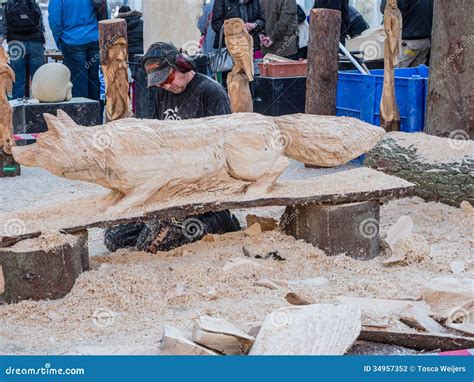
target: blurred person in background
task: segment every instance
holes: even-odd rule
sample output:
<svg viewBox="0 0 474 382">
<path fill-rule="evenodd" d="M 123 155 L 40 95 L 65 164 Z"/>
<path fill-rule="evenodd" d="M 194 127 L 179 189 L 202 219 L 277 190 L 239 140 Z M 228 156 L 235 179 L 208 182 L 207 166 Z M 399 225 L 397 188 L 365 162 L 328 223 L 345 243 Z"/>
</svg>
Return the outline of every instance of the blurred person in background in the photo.
<svg viewBox="0 0 474 382">
<path fill-rule="evenodd" d="M 349 27 L 344 33 L 344 35 L 347 35 L 353 38 L 362 34 L 366 30 L 370 28 L 369 24 L 367 22 L 359 11 L 353 6 L 349 5 L 349 10 L 350 20 Z"/>
<path fill-rule="evenodd" d="M 298 26 L 297 7 L 296 0 L 261 0 L 262 8 L 264 12 L 265 24 L 265 35 L 260 35 L 260 42 L 262 46 L 262 52 L 264 56 L 270 53 L 283 57 L 296 60 L 298 59 Z"/>
<path fill-rule="evenodd" d="M 349 27 L 350 23 L 349 7 L 348 0 L 315 0 L 313 8 L 321 8 L 337 10 L 341 12 L 341 26 L 340 41 L 343 45 L 345 44 L 346 34 L 345 34 Z"/>
<path fill-rule="evenodd" d="M 9 47 L 10 65 L 15 73 L 16 80 L 13 85 L 12 99 L 25 97 L 25 88 L 30 82 L 38 68 L 45 63 L 44 50 L 45 39 L 42 15 L 39 5 L 33 0 L 9 0 L 3 4 L 1 12 L 0 29 L 1 43 L 6 38 Z M 27 66 L 29 69 L 29 76 L 27 79 Z"/>
<path fill-rule="evenodd" d="M 104 18 L 102 3 L 100 0 L 50 0 L 48 9 L 49 13 L 49 23 L 55 40 L 64 57 L 64 63 L 71 71 L 73 87 L 73 97 L 83 97 L 95 100 L 100 100 L 99 61 L 100 61 L 99 46 L 98 21 Z"/>
<path fill-rule="evenodd" d="M 415 67 L 427 63 L 431 45 L 431 39 L 433 15 L 434 0 L 397 0 L 397 4 L 402 16 L 403 21 L 402 38 L 402 46 L 398 66 L 402 68 L 411 67 Z M 387 0 L 382 0 L 381 5 L 381 12 L 384 13 L 387 4 Z"/>
<path fill-rule="evenodd" d="M 212 28 L 216 34 L 214 42 L 214 49 L 220 48 L 219 47 L 221 32 L 223 28 L 225 19 L 239 18 L 244 21 L 246 29 L 254 39 L 254 52 L 260 50 L 260 41 L 259 34 L 264 33 L 265 27 L 265 22 L 262 9 L 259 0 L 215 0 L 213 8 L 212 24 Z M 228 72 L 224 72 L 222 75 L 222 82 L 226 88 Z M 225 47 L 225 38 L 223 38 L 222 47 Z"/>
<path fill-rule="evenodd" d="M 129 55 L 130 62 L 135 54 L 144 54 L 143 39 L 143 26 L 144 26 L 141 12 L 134 10 L 127 6 L 121 6 L 118 11 L 117 18 L 125 19 L 127 26 L 128 51 Z"/>
</svg>

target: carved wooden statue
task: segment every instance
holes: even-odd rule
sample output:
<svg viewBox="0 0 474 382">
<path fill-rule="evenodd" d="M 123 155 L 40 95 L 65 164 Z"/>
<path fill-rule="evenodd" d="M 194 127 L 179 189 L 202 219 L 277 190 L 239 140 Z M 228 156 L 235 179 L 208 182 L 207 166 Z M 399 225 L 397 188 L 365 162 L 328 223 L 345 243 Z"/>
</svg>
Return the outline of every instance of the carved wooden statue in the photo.
<svg viewBox="0 0 474 382">
<path fill-rule="evenodd" d="M 122 19 L 99 21 L 100 42 L 101 54 L 100 58 L 106 86 L 106 113 L 108 122 L 131 116 L 131 108 L 129 96 L 128 63 L 128 53 L 127 30 L 126 21 Z"/>
<path fill-rule="evenodd" d="M 12 122 L 12 109 L 8 101 L 7 94 L 7 90 L 15 80 L 15 75 L 8 63 L 8 56 L 3 48 L 0 46 L 0 177 L 15 176 L 20 174 L 20 167 L 14 160 L 12 154 L 12 148 L 15 144 L 13 137 Z"/>
<path fill-rule="evenodd" d="M 254 80 L 253 51 L 253 39 L 245 29 L 243 20 L 239 18 L 225 20 L 224 25 L 225 40 L 227 48 L 232 57 L 234 62 L 234 66 L 227 78 L 227 86 L 232 110 L 234 113 L 243 112 L 253 112 L 253 103 L 249 85 L 249 82 Z"/>
<path fill-rule="evenodd" d="M 402 16 L 397 4 L 397 0 L 389 0 L 384 12 L 384 24 L 386 35 L 384 54 L 384 82 L 382 98 L 380 107 L 381 125 L 387 132 L 400 130 L 400 115 L 395 95 L 395 88 L 394 69 L 401 51 L 402 21 Z"/>
<path fill-rule="evenodd" d="M 258 196 L 265 195 L 289 164 L 288 158 L 320 166 L 332 167 L 346 163 L 373 148 L 384 134 L 384 130 L 353 118 L 299 114 L 281 117 L 271 117 L 250 113 L 243 113 L 189 120 L 165 121 L 154 120 L 124 119 L 98 127 L 79 127 L 64 111 L 58 110 L 58 117 L 45 113 L 49 131 L 41 136 L 35 144 L 24 147 L 14 147 L 15 160 L 26 166 L 42 167 L 58 176 L 95 183 L 114 191 L 109 212 L 120 212 L 130 207 L 142 205 L 148 201 L 161 201 L 180 195 L 192 194 L 198 191 L 217 191 L 225 194 L 246 192 Z"/>
</svg>

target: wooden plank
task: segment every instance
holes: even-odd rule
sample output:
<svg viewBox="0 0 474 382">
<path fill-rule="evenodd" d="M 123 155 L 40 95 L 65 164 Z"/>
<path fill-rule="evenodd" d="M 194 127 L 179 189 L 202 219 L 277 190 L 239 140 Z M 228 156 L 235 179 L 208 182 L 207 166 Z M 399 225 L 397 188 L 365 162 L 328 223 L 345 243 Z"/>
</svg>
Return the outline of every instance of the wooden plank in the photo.
<svg viewBox="0 0 474 382">
<path fill-rule="evenodd" d="M 342 304 L 355 305 L 363 310 L 368 309 L 372 309 L 386 312 L 384 313 L 399 315 L 406 309 L 413 307 L 417 308 L 419 312 L 423 313 L 429 316 L 432 314 L 430 306 L 426 302 L 422 301 L 402 300 L 370 298 L 365 298 L 342 296 L 337 296 L 336 299 Z"/>
<path fill-rule="evenodd" d="M 388 344 L 419 350 L 433 351 L 438 350 L 444 351 L 465 349 L 474 348 L 474 338 L 469 338 L 444 334 L 420 333 L 415 332 L 411 333 L 407 333 L 379 330 L 371 330 L 363 327 L 358 340 L 370 341 Z"/>
<path fill-rule="evenodd" d="M 294 180 L 277 183 L 273 190 L 265 195 L 257 197 L 245 194 L 225 195 L 216 192 L 198 193 L 185 197 L 179 197 L 160 203 L 151 203 L 139 208 L 133 208 L 120 215 L 107 215 L 104 211 L 104 201 L 107 196 L 107 191 L 79 199 L 72 200 L 66 203 L 35 209 L 31 207 L 25 212 L 17 211 L 7 214 L 0 215 L 0 248 L 18 240 L 39 236 L 41 230 L 60 230 L 71 233 L 94 227 L 105 227 L 123 223 L 160 218 L 175 218 L 191 216 L 213 211 L 259 207 L 315 204 L 326 205 L 334 205 L 361 201 L 398 198 L 409 196 L 414 192 L 414 185 L 404 180 L 367 168 L 357 168 L 314 177 L 314 179 L 299 181 Z"/>
</svg>

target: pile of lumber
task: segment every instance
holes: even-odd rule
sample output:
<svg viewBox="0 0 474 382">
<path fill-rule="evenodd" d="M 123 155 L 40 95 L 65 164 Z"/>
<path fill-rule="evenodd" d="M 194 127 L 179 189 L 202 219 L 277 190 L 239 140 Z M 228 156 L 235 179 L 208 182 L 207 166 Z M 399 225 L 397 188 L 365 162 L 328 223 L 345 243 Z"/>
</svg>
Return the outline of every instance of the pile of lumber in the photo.
<svg viewBox="0 0 474 382">
<path fill-rule="evenodd" d="M 474 348 L 474 279 L 439 278 L 428 281 L 421 291 L 422 299 L 417 301 L 339 296 L 335 304 L 313 304 L 291 292 L 285 296 L 289 304 L 270 313 L 262 323 L 248 323 L 245 328 L 234 325 L 221 318 L 205 316 L 198 317 L 190 334 L 176 328 L 165 325 L 159 347 L 160 354 L 175 355 L 334 355 L 355 354 L 369 348 L 381 354 L 400 351 L 405 353 L 454 351 Z"/>
</svg>

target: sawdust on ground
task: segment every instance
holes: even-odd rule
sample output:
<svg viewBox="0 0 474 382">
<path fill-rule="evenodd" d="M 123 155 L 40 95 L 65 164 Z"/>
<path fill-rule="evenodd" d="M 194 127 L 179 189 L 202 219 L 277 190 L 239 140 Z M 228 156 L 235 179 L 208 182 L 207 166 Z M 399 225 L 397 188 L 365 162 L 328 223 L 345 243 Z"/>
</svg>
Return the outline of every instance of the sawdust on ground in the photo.
<svg viewBox="0 0 474 382">
<path fill-rule="evenodd" d="M 273 309 L 288 305 L 283 296 L 292 291 L 313 302 L 334 302 L 337 295 L 367 297 L 419 299 L 420 287 L 429 279 L 443 275 L 452 276 L 450 264 L 453 260 L 465 262 L 465 271 L 456 277 L 469 278 L 474 276 L 473 240 L 472 235 L 473 219 L 460 209 L 437 203 L 425 203 L 419 197 L 391 202 L 382 208 L 381 230 L 385 230 L 397 221 L 400 216 L 407 215 L 413 219 L 416 238 L 411 249 L 416 254 L 418 244 L 423 251 L 428 245 L 429 253 L 410 265 L 386 267 L 382 263 L 383 257 L 367 262 L 360 262 L 344 256 L 327 257 L 319 249 L 275 231 L 265 233 L 257 237 L 247 237 L 241 232 L 217 237 L 216 241 L 197 242 L 169 253 L 150 254 L 125 250 L 91 259 L 93 270 L 81 275 L 70 294 L 61 300 L 36 302 L 27 301 L 14 305 L 0 307 L 0 353 L 17 354 L 59 354 L 79 352 L 81 348 L 154 348 L 160 338 L 163 323 L 190 330 L 195 319 L 204 314 L 225 318 L 238 326 L 250 322 L 261 322 Z M 273 290 L 253 284 L 264 277 L 286 280 L 325 277 L 329 283 L 314 287 L 297 285 Z M 226 272 L 222 269 L 228 262 L 243 255 L 243 245 L 254 255 L 277 250 L 286 261 L 251 259 L 262 266 L 243 265 Z"/>
</svg>

